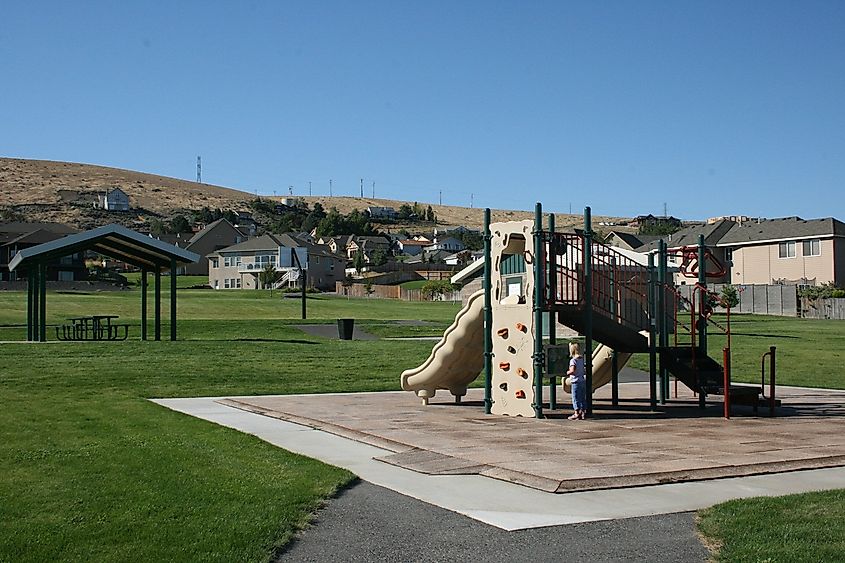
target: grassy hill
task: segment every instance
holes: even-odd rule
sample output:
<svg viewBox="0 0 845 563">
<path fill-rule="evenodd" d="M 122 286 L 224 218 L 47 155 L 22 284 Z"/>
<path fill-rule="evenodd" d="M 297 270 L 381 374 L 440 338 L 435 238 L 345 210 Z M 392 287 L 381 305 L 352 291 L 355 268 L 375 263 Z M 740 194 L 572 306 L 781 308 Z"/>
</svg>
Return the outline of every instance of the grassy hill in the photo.
<svg viewBox="0 0 845 563">
<path fill-rule="evenodd" d="M 67 223 L 85 229 L 112 222 L 119 222 L 131 227 L 141 228 L 152 217 L 170 218 L 175 214 L 204 207 L 237 210 L 248 210 L 248 202 L 256 197 L 251 193 L 224 187 L 133 171 L 88 164 L 22 159 L 0 158 L 0 209 L 11 210 L 29 221 L 54 221 Z M 396 209 L 408 201 L 372 198 L 312 196 L 303 198 L 311 206 L 318 201 L 327 209 L 334 207 L 343 213 L 372 206 L 390 206 Z M 431 204 L 441 225 L 462 225 L 479 228 L 483 222 L 483 209 L 436 205 L 429 202 L 418 202 L 424 205 Z M 118 186 L 129 195 L 133 211 L 121 214 L 107 213 L 93 209 L 97 194 Z M 533 219 L 532 202 L 526 201 L 525 210 L 492 210 L 493 221 Z M 562 214 L 556 217 L 558 226 L 579 225 L 582 216 Z M 623 222 L 624 218 L 595 216 L 595 221 Z M 279 200 L 283 197 L 262 197 L 262 199 Z"/>
</svg>

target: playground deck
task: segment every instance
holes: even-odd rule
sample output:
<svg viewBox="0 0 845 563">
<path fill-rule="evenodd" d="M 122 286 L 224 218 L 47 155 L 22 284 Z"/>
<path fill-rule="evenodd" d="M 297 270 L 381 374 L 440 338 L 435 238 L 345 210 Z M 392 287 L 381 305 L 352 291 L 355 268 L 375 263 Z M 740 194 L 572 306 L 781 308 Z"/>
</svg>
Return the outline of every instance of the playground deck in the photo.
<svg viewBox="0 0 845 563">
<path fill-rule="evenodd" d="M 695 397 L 680 385 L 679 396 L 656 413 L 649 410 L 647 384 L 631 383 L 620 385 L 620 406 L 611 409 L 607 386 L 596 392 L 595 418 L 577 422 L 566 420 L 569 410 L 549 411 L 546 419 L 485 415 L 482 407 L 483 389 L 471 389 L 462 404 L 455 404 L 448 393 L 439 393 L 426 408 L 411 393 L 401 392 L 251 397 L 224 399 L 223 404 L 316 428 L 392 451 L 379 460 L 430 475 L 478 474 L 556 493 L 752 475 L 845 465 L 845 435 L 841 431 L 845 408 L 845 392 L 783 387 L 778 390 L 783 403 L 775 418 L 753 416 L 749 407 L 737 407 L 731 421 L 721 418 L 721 403 L 713 402 L 703 414 Z M 559 397 L 566 402 L 569 396 L 559 391 Z"/>
</svg>

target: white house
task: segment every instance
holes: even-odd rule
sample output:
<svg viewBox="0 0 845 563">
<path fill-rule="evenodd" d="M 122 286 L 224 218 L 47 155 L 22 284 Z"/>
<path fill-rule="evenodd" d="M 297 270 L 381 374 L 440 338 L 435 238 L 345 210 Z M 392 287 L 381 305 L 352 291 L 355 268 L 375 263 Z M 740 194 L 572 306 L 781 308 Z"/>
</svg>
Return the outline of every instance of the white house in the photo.
<svg viewBox="0 0 845 563">
<path fill-rule="evenodd" d="M 119 188 L 115 188 L 103 194 L 97 194 L 97 202 L 93 203 L 95 208 L 111 211 L 128 211 L 130 208 L 128 195 Z"/>
</svg>

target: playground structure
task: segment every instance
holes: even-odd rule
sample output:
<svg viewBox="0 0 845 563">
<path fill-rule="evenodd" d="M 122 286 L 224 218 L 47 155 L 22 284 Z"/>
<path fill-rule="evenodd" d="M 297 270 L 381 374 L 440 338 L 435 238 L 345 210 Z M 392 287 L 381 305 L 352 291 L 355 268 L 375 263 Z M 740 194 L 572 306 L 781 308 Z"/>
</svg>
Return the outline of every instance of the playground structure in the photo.
<svg viewBox="0 0 845 563">
<path fill-rule="evenodd" d="M 670 400 L 670 377 L 681 382 L 696 394 L 703 409 L 708 395 L 724 395 L 724 415 L 729 419 L 731 404 L 767 405 L 772 416 L 775 408 L 775 348 L 764 354 L 760 385 L 733 385 L 730 379 L 730 308 L 725 326 L 711 318 L 715 296 L 706 289 L 706 277 L 724 273 L 724 268 L 708 251 L 701 236 L 698 246 L 669 250 L 661 240 L 657 252 L 646 257 L 593 241 L 590 207 L 585 209 L 583 231 L 571 233 L 556 233 L 553 214 L 544 230 L 542 208 L 538 202 L 534 220 L 490 224 L 490 211 L 485 209 L 484 289 L 473 294 L 422 365 L 401 373 L 402 389 L 416 392 L 425 405 L 438 389 L 450 390 L 458 402 L 483 368 L 485 376 L 485 413 L 544 418 L 544 408 L 557 409 L 557 379 L 563 379 L 568 362 L 554 336 L 557 322 L 578 331 L 584 338 L 588 412 L 592 412 L 592 391 L 603 385 L 612 384 L 612 405 L 618 405 L 618 373 L 633 353 L 649 353 L 649 399 L 652 410 Z M 668 275 L 668 255 L 681 255 L 680 274 L 698 278 L 689 301 L 678 293 Z M 721 364 L 709 355 L 707 344 L 708 328 L 724 331 L 728 344 L 722 351 Z M 765 360 L 770 360 L 769 395 L 765 394 Z M 549 345 L 544 345 L 542 335 L 545 318 L 549 324 Z M 543 386 L 549 384 L 548 403 L 543 401 Z"/>
</svg>

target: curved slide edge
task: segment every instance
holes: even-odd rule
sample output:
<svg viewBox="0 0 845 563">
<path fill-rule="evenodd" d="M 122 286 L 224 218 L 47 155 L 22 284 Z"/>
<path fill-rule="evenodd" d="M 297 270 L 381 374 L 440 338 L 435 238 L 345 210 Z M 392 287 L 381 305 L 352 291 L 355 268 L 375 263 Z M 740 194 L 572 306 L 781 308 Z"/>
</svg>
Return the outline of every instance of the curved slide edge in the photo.
<svg viewBox="0 0 845 563">
<path fill-rule="evenodd" d="M 593 349 L 592 360 L 592 385 L 593 391 L 611 382 L 612 378 L 612 349 L 604 344 L 599 344 Z M 633 354 L 619 352 L 617 355 L 618 368 L 621 370 L 630 359 Z M 571 393 L 571 386 L 564 383 L 564 392 Z"/>
<path fill-rule="evenodd" d="M 447 389 L 458 398 L 465 395 L 467 386 L 478 377 L 484 366 L 483 314 L 484 298 L 484 290 L 479 290 L 471 295 L 467 303 L 457 314 L 454 321 L 446 330 L 442 338 L 433 348 L 431 353 L 425 362 L 416 368 L 405 370 L 401 375 L 402 390 L 415 391 L 425 405 L 435 394 L 437 389 Z"/>
</svg>

